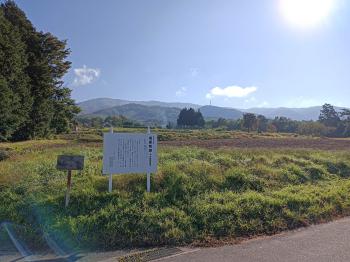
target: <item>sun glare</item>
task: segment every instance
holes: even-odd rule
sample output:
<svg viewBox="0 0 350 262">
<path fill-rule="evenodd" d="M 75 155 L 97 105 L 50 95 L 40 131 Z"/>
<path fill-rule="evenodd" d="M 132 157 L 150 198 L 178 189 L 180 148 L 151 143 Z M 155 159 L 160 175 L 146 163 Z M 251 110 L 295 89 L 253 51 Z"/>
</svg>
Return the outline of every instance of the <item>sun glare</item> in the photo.
<svg viewBox="0 0 350 262">
<path fill-rule="evenodd" d="M 286 20 L 291 24 L 299 27 L 306 28 L 312 27 L 317 25 L 325 21 L 329 16 L 334 8 L 336 0 L 280 0 L 280 8 L 283 15 Z"/>
</svg>

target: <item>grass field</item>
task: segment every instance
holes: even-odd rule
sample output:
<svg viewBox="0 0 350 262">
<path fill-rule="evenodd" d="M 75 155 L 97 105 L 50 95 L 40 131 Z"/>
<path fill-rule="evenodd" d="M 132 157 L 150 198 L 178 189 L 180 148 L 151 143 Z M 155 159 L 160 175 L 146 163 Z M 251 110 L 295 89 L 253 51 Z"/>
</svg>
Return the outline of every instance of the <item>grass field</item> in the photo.
<svg viewBox="0 0 350 262">
<path fill-rule="evenodd" d="M 199 244 L 232 241 L 242 238 L 274 233 L 315 223 L 319 223 L 350 214 L 350 150 L 325 150 L 298 148 L 289 145 L 264 149 L 262 144 L 259 148 L 217 147 L 207 147 L 207 141 L 216 141 L 222 139 L 230 140 L 278 139 L 282 141 L 320 141 L 316 138 L 296 137 L 289 135 L 262 135 L 231 132 L 195 131 L 182 132 L 168 131 L 169 141 L 179 141 L 172 145 L 165 142 L 160 145 L 158 173 L 152 176 L 152 193 L 145 193 L 146 176 L 141 174 L 114 176 L 112 195 L 107 192 L 108 178 L 101 175 L 102 163 L 102 149 L 100 131 L 60 137 L 54 140 L 47 140 L 0 144 L 0 150 L 3 156 L 0 161 L 0 222 L 9 221 L 34 228 L 39 227 L 67 246 L 75 246 L 110 249 L 128 246 L 137 246 L 187 244 L 192 243 Z M 57 154 L 72 153 L 83 154 L 86 158 L 85 169 L 80 173 L 73 173 L 73 187 L 70 205 L 68 209 L 63 208 L 66 183 L 66 174 L 55 169 Z M 348 143 L 348 140 L 330 140 L 334 145 Z M 190 139 L 205 140 L 204 144 L 189 143 Z"/>
</svg>

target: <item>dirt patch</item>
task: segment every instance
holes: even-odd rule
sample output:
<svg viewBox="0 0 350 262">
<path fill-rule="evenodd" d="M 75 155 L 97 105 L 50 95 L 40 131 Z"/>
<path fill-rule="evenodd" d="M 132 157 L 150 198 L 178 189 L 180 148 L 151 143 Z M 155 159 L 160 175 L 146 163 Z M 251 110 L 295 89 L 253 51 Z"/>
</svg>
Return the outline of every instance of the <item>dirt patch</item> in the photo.
<svg viewBox="0 0 350 262">
<path fill-rule="evenodd" d="M 350 140 L 346 139 L 339 139 L 317 138 L 304 139 L 300 138 L 240 138 L 238 139 L 221 139 L 199 140 L 166 141 L 161 141 L 159 144 L 169 146 L 192 146 L 208 148 L 220 148 L 224 147 L 245 148 L 261 148 L 274 149 L 278 148 L 297 149 L 309 149 L 332 150 L 350 150 Z"/>
</svg>

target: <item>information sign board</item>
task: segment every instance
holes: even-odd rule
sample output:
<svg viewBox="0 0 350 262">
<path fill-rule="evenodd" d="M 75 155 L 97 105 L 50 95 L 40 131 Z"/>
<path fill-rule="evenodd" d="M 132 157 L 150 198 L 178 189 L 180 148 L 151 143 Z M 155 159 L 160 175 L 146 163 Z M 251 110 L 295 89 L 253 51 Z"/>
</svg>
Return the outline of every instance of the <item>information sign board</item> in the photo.
<svg viewBox="0 0 350 262">
<path fill-rule="evenodd" d="M 104 133 L 103 170 L 103 174 L 117 174 L 140 173 L 155 173 L 157 169 L 157 134 L 114 133 Z"/>
</svg>

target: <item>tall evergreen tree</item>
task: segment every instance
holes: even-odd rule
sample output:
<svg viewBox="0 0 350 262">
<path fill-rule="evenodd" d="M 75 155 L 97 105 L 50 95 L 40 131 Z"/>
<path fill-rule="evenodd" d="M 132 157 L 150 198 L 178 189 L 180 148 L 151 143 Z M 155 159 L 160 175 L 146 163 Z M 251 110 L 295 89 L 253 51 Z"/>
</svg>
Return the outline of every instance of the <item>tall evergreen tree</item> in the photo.
<svg viewBox="0 0 350 262">
<path fill-rule="evenodd" d="M 51 128 L 57 133 L 65 132 L 69 129 L 69 125 L 73 118 L 75 114 L 79 113 L 80 109 L 76 106 L 74 100 L 70 99 L 71 90 L 63 86 L 64 82 L 62 81 L 62 77 L 67 73 L 72 63 L 66 60 L 66 59 L 70 53 L 70 50 L 66 48 L 66 41 L 61 41 L 51 34 L 47 33 L 45 34 L 41 34 L 43 41 L 44 53 L 48 63 L 50 70 L 51 77 L 53 81 L 53 94 L 52 98 L 53 106 L 53 115 L 51 123 Z"/>
<path fill-rule="evenodd" d="M 29 79 L 25 73 L 25 69 L 27 65 L 27 61 L 25 51 L 25 46 L 21 40 L 20 32 L 14 28 L 10 22 L 5 17 L 3 10 L 0 7 L 0 89 L 0 140 L 6 140 L 11 139 L 12 135 L 20 128 L 26 125 L 29 115 L 28 113 L 32 106 L 32 102 L 29 87 Z"/>
<path fill-rule="evenodd" d="M 253 128 L 256 123 L 257 119 L 255 114 L 249 113 L 245 113 L 243 116 L 243 127 L 247 128 L 248 132 L 250 132 Z"/>
<path fill-rule="evenodd" d="M 339 114 L 342 116 L 343 120 L 343 124 L 344 128 L 343 129 L 343 133 L 342 135 L 346 137 L 350 137 L 350 110 L 348 109 L 342 109 L 342 112 Z"/>
<path fill-rule="evenodd" d="M 268 131 L 267 130 L 268 123 L 268 119 L 264 116 L 262 115 L 258 115 L 257 118 L 257 130 L 259 133 L 264 132 Z"/>
<path fill-rule="evenodd" d="M 319 118 L 319 121 L 328 127 L 337 127 L 340 121 L 340 118 L 338 113 L 331 104 L 324 104 L 322 107 Z"/>
<path fill-rule="evenodd" d="M 177 125 L 180 127 L 203 127 L 205 123 L 203 116 L 199 110 L 197 111 L 196 111 L 192 108 L 186 109 L 188 108 L 185 108 L 180 111 L 177 121 Z"/>
<path fill-rule="evenodd" d="M 58 133 L 67 131 L 74 116 L 79 110 L 75 105 L 74 101 L 69 97 L 71 93 L 69 89 L 63 86 L 62 76 L 70 69 L 70 62 L 66 60 L 70 52 L 66 47 L 66 42 L 58 39 L 50 33 L 37 32 L 35 28 L 27 18 L 23 11 L 12 1 L 7 1 L 1 5 L 4 16 L 11 24 L 13 30 L 19 32 L 20 38 L 24 46 L 27 64 L 23 71 L 27 77 L 29 86 L 25 89 L 27 92 L 26 96 L 22 96 L 21 104 L 27 114 L 27 121 L 14 132 L 12 139 L 18 140 L 39 137 L 45 137 L 53 132 Z"/>
</svg>

